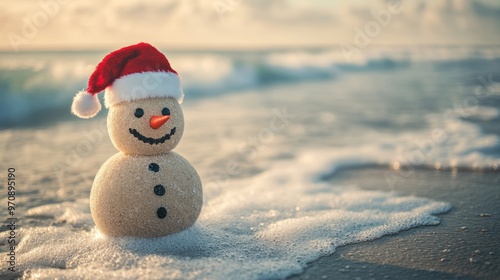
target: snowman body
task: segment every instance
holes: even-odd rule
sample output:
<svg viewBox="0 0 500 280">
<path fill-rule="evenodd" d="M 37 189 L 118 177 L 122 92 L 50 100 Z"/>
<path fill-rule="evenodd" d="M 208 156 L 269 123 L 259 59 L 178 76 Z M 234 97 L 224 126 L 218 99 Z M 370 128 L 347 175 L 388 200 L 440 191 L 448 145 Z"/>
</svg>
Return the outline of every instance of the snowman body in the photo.
<svg viewBox="0 0 500 280">
<path fill-rule="evenodd" d="M 202 191 L 200 179 L 194 168 L 185 158 L 171 151 L 164 154 L 147 156 L 133 156 L 120 153 L 114 155 L 103 164 L 96 176 L 91 192 L 91 212 L 95 223 L 102 233 L 114 236 L 128 236 L 155 237 L 167 235 L 181 231 L 191 226 L 196 220 L 201 211 L 202 201 Z"/>
</svg>

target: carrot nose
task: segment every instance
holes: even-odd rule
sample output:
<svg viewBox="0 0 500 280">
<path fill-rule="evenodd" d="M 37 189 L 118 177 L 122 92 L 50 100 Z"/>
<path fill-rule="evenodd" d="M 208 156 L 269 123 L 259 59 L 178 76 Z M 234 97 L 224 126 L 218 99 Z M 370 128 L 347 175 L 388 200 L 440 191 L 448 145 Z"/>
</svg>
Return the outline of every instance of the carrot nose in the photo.
<svg viewBox="0 0 500 280">
<path fill-rule="evenodd" d="M 152 116 L 150 120 L 150 125 L 153 129 L 157 129 L 161 127 L 164 124 L 170 119 L 170 115 L 164 115 L 166 116 L 160 115 L 162 116 Z"/>
</svg>

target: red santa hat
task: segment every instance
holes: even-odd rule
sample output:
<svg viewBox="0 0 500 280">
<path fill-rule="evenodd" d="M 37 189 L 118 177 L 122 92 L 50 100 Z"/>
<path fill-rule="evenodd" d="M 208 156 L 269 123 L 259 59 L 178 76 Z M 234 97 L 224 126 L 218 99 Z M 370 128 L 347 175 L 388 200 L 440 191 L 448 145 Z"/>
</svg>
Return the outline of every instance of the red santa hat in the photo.
<svg viewBox="0 0 500 280">
<path fill-rule="evenodd" d="M 165 56 L 154 47 L 146 43 L 141 43 L 131 46 L 125 47 L 110 53 L 100 62 L 91 76 L 88 82 L 87 90 L 78 92 L 73 101 L 71 109 L 72 113 L 81 118 L 92 118 L 102 109 L 97 94 L 105 89 L 105 99 L 104 103 L 107 108 L 124 101 L 129 101 L 148 98 L 161 97 L 173 97 L 181 104 L 184 96 L 181 86 L 180 78 L 176 71 L 171 67 L 169 62 Z"/>
</svg>

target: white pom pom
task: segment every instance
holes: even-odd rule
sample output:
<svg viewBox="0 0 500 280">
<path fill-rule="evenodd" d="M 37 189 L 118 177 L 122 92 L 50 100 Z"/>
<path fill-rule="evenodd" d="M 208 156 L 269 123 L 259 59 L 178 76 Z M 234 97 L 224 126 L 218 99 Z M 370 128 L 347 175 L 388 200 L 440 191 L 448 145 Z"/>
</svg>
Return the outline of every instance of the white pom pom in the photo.
<svg viewBox="0 0 500 280">
<path fill-rule="evenodd" d="M 71 108 L 71 112 L 75 115 L 81 118 L 85 119 L 94 117 L 101 109 L 101 105 L 96 93 L 93 95 L 87 92 L 82 90 L 82 91 L 78 92 L 74 98 Z"/>
</svg>

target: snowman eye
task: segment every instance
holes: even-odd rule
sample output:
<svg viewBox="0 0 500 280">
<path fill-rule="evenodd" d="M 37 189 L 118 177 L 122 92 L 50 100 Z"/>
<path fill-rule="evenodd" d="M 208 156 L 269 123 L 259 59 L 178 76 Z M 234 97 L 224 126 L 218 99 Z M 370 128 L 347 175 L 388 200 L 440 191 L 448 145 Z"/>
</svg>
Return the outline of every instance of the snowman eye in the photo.
<svg viewBox="0 0 500 280">
<path fill-rule="evenodd" d="M 141 108 L 137 108 L 135 111 L 134 115 L 136 116 L 134 117 L 141 118 L 144 114 L 144 110 Z"/>
<path fill-rule="evenodd" d="M 170 115 L 170 110 L 169 109 L 165 107 L 165 108 L 162 109 L 162 115 Z"/>
</svg>

